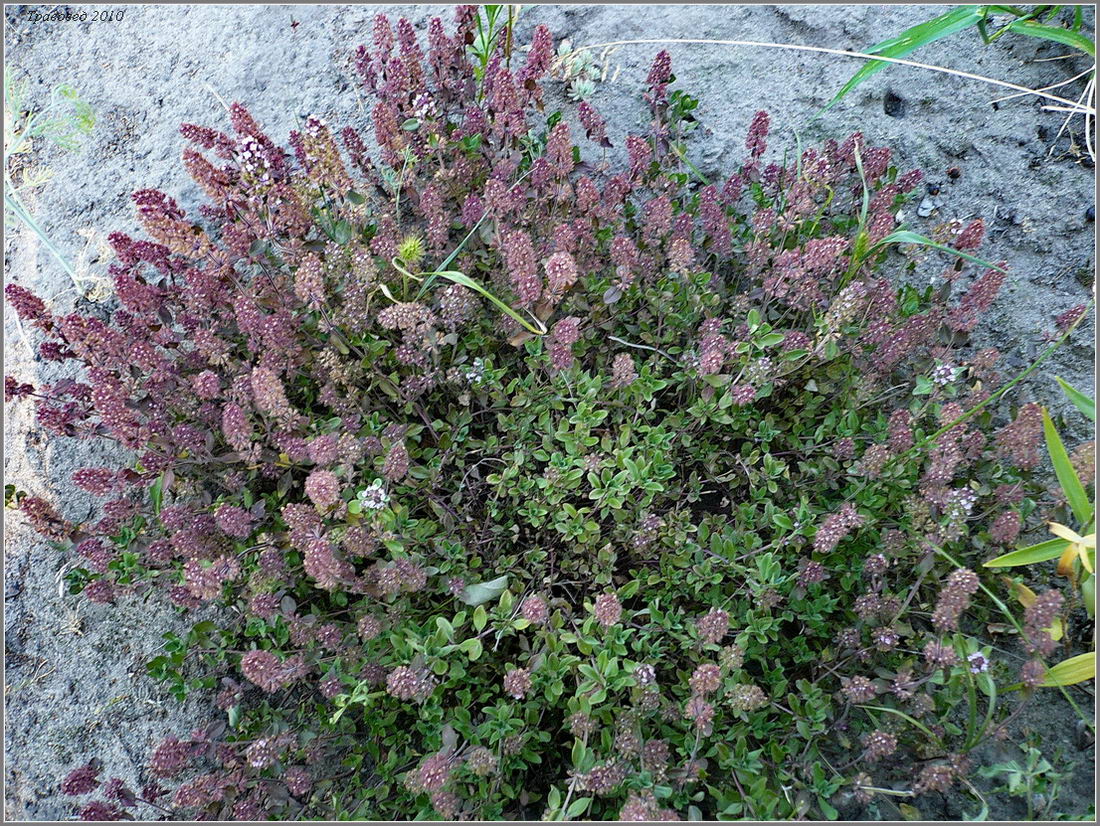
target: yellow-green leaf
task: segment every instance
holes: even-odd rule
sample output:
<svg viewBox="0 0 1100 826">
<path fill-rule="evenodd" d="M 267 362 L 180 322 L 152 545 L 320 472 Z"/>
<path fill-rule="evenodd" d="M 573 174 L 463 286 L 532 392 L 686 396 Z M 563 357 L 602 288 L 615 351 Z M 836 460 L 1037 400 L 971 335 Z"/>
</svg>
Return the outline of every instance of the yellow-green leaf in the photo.
<svg viewBox="0 0 1100 826">
<path fill-rule="evenodd" d="M 1096 668 L 1095 652 L 1090 652 L 1064 660 L 1049 669 L 1041 685 L 1049 687 L 1072 685 L 1095 678 Z"/>
<path fill-rule="evenodd" d="M 1066 526 L 1052 521 L 1048 523 L 1050 531 L 1060 538 L 1072 544 L 1078 544 L 1083 543 L 1095 546 L 1095 537 L 1085 538 Z"/>
<path fill-rule="evenodd" d="M 1047 446 L 1057 477 L 1070 506 L 1081 525 L 1087 524 L 1092 516 L 1093 508 L 1066 451 L 1063 443 L 1045 407 L 1043 413 L 1043 425 Z"/>
<path fill-rule="evenodd" d="M 1064 632 L 1064 625 L 1062 619 L 1059 617 L 1055 617 L 1050 627 L 1046 629 L 1052 640 L 1056 642 L 1062 639 Z"/>
<path fill-rule="evenodd" d="M 909 804 L 903 803 L 898 804 L 898 808 L 903 817 L 908 821 L 920 821 L 924 819 L 922 814 L 919 809 Z"/>
<path fill-rule="evenodd" d="M 1014 583 L 1007 577 L 1002 577 L 1013 591 L 1016 599 L 1025 608 L 1031 607 L 1037 597 L 1034 591 L 1022 583 Z"/>
<path fill-rule="evenodd" d="M 983 567 L 1012 567 L 1028 565 L 1060 557 L 1069 543 L 1062 539 L 1054 539 L 1010 552 L 994 559 L 983 563 Z"/>
</svg>

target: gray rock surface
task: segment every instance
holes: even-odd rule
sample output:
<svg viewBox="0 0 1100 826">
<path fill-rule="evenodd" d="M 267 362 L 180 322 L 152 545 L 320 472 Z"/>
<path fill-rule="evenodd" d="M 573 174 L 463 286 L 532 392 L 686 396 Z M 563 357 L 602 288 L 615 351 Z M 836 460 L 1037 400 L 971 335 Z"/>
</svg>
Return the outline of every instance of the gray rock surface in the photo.
<svg viewBox="0 0 1100 826">
<path fill-rule="evenodd" d="M 1094 227 L 1084 216 L 1093 199 L 1093 170 L 1083 157 L 1080 119 L 1047 154 L 1064 116 L 1042 111 L 1035 98 L 1019 98 L 990 106 L 1005 89 L 900 65 L 882 71 L 821 118 L 810 120 L 861 63 L 855 59 L 770 49 L 708 45 L 670 45 L 678 86 L 701 98 L 691 158 L 705 174 L 716 174 L 742 158 L 744 133 L 754 111 L 766 107 L 773 117 L 772 152 L 861 129 L 871 143 L 892 145 L 899 168 L 920 168 L 942 188 L 939 214 L 911 222 L 922 233 L 944 219 L 985 217 L 991 233 L 982 255 L 1009 263 L 1012 274 L 975 344 L 998 346 L 1018 369 L 1031 362 L 1057 314 L 1088 299 L 1092 288 Z M 41 106 L 56 83 L 71 83 L 93 107 L 99 121 L 83 153 L 45 152 L 38 158 L 56 173 L 32 206 L 44 228 L 66 255 L 92 277 L 106 272 L 105 238 L 109 231 L 137 232 L 128 195 L 139 188 L 162 188 L 192 211 L 201 200 L 180 162 L 180 122 L 225 126 L 223 102 L 242 101 L 279 141 L 308 113 L 367 131 L 367 107 L 348 64 L 355 46 L 369 39 L 372 16 L 379 11 L 409 17 L 421 30 L 433 13 L 450 17 L 450 9 L 421 6 L 82 6 L 83 11 L 126 9 L 122 22 L 31 22 L 52 7 L 6 6 L 7 66 L 30 82 L 31 102 Z M 100 756 L 110 774 L 136 781 L 153 740 L 205 723 L 201 697 L 181 709 L 141 674 L 165 631 L 181 627 L 173 611 L 156 603 L 97 608 L 61 589 L 65 559 L 13 517 L 5 531 L 8 723 L 5 732 L 9 819 L 55 819 L 70 816 L 73 804 L 56 791 L 63 774 L 90 755 Z M 528 6 L 520 17 L 523 34 L 539 22 L 576 46 L 637 38 L 737 38 L 859 50 L 943 11 L 943 6 L 577 6 Z M 104 463 L 110 451 L 92 444 L 47 442 L 25 405 L 10 405 L 5 430 L 5 481 L 57 502 L 69 518 L 84 518 L 94 503 L 67 481 L 74 468 Z M 1039 88 L 1065 80 L 1087 68 L 1081 57 L 1048 61 L 1070 50 L 1019 36 L 986 48 L 970 30 L 921 50 L 913 58 Z M 590 99 L 607 118 L 614 143 L 646 122 L 639 94 L 657 45 L 627 45 L 609 55 L 609 73 Z M 4 248 L 6 277 L 71 307 L 78 296 L 69 279 L 29 233 L 9 226 Z M 1056 374 L 1093 393 L 1092 319 L 1025 384 L 1023 394 L 1066 411 L 1051 377 Z M 32 383 L 56 377 L 48 365 L 35 361 L 12 312 L 5 315 L 5 370 Z M 1083 87 L 1079 80 L 1060 91 L 1075 99 Z M 962 173 L 953 183 L 945 173 L 953 165 Z M 559 85 L 552 99 L 568 107 Z"/>
</svg>

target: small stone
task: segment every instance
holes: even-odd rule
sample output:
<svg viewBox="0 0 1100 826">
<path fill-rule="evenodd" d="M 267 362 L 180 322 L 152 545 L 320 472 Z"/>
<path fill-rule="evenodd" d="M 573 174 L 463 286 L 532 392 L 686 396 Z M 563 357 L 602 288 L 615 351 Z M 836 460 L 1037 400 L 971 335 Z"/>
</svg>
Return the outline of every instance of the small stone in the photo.
<svg viewBox="0 0 1100 826">
<path fill-rule="evenodd" d="M 944 205 L 943 199 L 929 195 L 923 198 L 917 208 L 917 215 L 922 218 L 928 217 Z"/>
</svg>

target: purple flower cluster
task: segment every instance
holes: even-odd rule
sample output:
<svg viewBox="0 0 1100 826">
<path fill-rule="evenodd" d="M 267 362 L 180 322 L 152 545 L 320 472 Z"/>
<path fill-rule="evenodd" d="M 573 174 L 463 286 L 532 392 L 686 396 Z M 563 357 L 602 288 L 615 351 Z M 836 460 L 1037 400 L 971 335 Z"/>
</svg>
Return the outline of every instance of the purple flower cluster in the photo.
<svg viewBox="0 0 1100 826">
<path fill-rule="evenodd" d="M 622 607 L 616 595 L 609 593 L 604 593 L 597 596 L 593 608 L 593 614 L 599 624 L 605 628 L 609 628 L 619 622 L 622 614 Z"/>
<path fill-rule="evenodd" d="M 1020 407 L 1013 422 L 1000 429 L 996 434 L 994 439 L 996 447 L 1000 453 L 1010 459 L 1022 470 L 1028 470 L 1037 466 L 1041 458 L 1039 449 L 1042 437 L 1042 409 L 1037 403 L 1029 403 Z"/>
<path fill-rule="evenodd" d="M 969 606 L 971 596 L 978 590 L 979 582 L 977 575 L 968 569 L 960 568 L 950 574 L 942 588 L 932 616 L 933 625 L 940 631 L 957 631 L 960 617 Z"/>
<path fill-rule="evenodd" d="M 1029 653 L 1044 657 L 1049 656 L 1058 645 L 1051 635 L 1052 627 L 1064 602 L 1064 595 L 1056 589 L 1048 589 L 1037 595 L 1024 612 L 1024 647 Z"/>
<path fill-rule="evenodd" d="M 710 644 L 717 644 L 727 635 L 730 625 L 729 614 L 721 609 L 713 608 L 705 615 L 697 620 L 696 629 L 701 639 Z"/>
<path fill-rule="evenodd" d="M 850 503 L 844 505 L 838 512 L 825 518 L 814 537 L 814 549 L 818 552 L 827 552 L 832 550 L 856 528 L 862 525 L 864 520 Z"/>
<path fill-rule="evenodd" d="M 309 669 L 298 654 L 282 662 L 274 653 L 262 650 L 254 650 L 242 656 L 240 664 L 241 670 L 245 677 L 266 692 L 273 692 L 290 685 L 302 678 Z"/>
<path fill-rule="evenodd" d="M 504 692 L 516 700 L 522 700 L 531 689 L 531 677 L 528 669 L 518 668 L 514 668 L 505 674 L 503 681 Z"/>
</svg>

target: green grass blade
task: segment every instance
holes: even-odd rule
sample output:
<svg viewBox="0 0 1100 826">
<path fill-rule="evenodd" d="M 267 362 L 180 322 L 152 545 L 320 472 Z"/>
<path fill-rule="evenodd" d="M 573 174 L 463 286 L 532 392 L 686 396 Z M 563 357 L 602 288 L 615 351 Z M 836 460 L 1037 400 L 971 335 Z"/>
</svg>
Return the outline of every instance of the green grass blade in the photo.
<svg viewBox="0 0 1100 826">
<path fill-rule="evenodd" d="M 973 5 L 962 6 L 928 21 L 912 27 L 896 37 L 881 42 L 867 49 L 867 53 L 893 58 L 901 58 L 923 46 L 961 30 L 975 25 L 985 17 L 983 6 Z M 825 107 L 823 111 L 831 107 L 869 77 L 886 67 L 887 63 L 876 61 L 868 61 L 861 69 L 857 71 Z"/>
<path fill-rule="evenodd" d="M 875 247 L 891 243 L 910 243 L 930 247 L 965 259 L 990 269 L 994 269 L 1003 273 L 1008 273 L 1005 269 L 997 265 L 967 253 L 939 243 L 917 233 L 907 230 L 897 230 L 879 241 Z"/>
<path fill-rule="evenodd" d="M 874 706 L 860 704 L 859 707 L 869 711 L 877 711 L 889 713 L 897 716 L 905 720 L 921 731 L 934 742 L 939 743 L 940 741 L 930 729 L 912 717 L 899 710 L 884 706 Z"/>
<path fill-rule="evenodd" d="M 1013 551 L 983 563 L 983 567 L 992 568 L 1025 566 L 1057 558 L 1061 556 L 1069 544 L 1066 540 L 1058 538 Z"/>
<path fill-rule="evenodd" d="M 513 309 L 494 295 L 473 279 L 460 271 L 436 271 L 429 275 L 444 278 L 473 290 L 487 298 L 503 312 L 520 324 L 531 333 L 540 336 L 546 334 L 547 328 L 540 321 L 538 329 L 533 326 Z"/>
<path fill-rule="evenodd" d="M 1046 442 L 1056 475 L 1071 508 L 1080 525 L 1085 525 L 1090 521 L 1093 509 L 1083 486 L 1069 458 L 1063 443 L 1045 407 L 1043 413 L 1043 425 Z"/>
<path fill-rule="evenodd" d="M 1033 20 L 1018 20 L 1011 23 L 1006 27 L 1012 32 L 1059 43 L 1081 51 L 1095 59 L 1096 55 L 1095 44 L 1092 39 L 1080 33 L 1062 27 L 1043 24 Z"/>
<path fill-rule="evenodd" d="M 1091 421 L 1095 422 L 1096 409 L 1096 405 L 1095 401 L 1073 387 L 1061 378 L 1056 376 L 1056 380 L 1062 388 L 1065 394 L 1078 409 L 1084 415 Z"/>
</svg>

